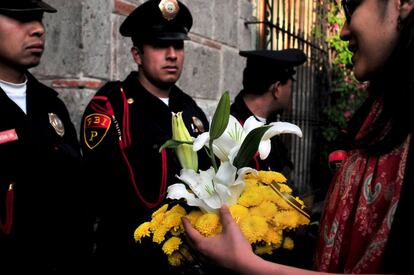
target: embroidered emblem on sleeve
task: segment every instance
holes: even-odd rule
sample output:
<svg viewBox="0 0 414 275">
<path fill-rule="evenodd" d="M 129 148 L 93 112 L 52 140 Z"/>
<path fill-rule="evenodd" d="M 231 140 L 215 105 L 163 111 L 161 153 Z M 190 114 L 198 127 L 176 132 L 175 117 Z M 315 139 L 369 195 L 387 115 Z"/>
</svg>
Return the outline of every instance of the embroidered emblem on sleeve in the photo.
<svg viewBox="0 0 414 275">
<path fill-rule="evenodd" d="M 88 148 L 92 150 L 93 149 L 100 144 L 105 137 L 111 125 L 111 118 L 104 114 L 94 113 L 85 117 L 84 122 L 84 126 L 83 131 L 84 141 Z"/>
</svg>

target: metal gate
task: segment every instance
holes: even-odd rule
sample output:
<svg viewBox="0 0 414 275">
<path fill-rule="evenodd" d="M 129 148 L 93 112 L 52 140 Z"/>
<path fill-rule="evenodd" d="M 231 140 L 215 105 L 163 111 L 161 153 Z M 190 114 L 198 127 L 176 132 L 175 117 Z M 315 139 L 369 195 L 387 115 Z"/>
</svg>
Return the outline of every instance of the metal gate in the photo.
<svg viewBox="0 0 414 275">
<path fill-rule="evenodd" d="M 325 29 L 323 20 L 326 13 L 322 0 L 255 0 L 255 10 L 257 21 L 245 23 L 256 25 L 257 43 L 257 49 L 272 49 L 277 50 L 289 48 L 298 48 L 303 50 L 308 57 L 308 61 L 297 69 L 296 80 L 293 85 L 292 96 L 292 105 L 290 111 L 282 115 L 281 120 L 291 122 L 299 126 L 302 130 L 304 135 L 302 139 L 288 135 L 283 137 L 284 141 L 288 145 L 295 168 L 291 177 L 300 194 L 304 195 L 314 192 L 318 185 L 312 176 L 314 172 L 320 170 L 314 165 L 319 165 L 320 123 L 320 113 L 329 94 L 328 61 L 328 50 L 322 34 Z"/>
</svg>

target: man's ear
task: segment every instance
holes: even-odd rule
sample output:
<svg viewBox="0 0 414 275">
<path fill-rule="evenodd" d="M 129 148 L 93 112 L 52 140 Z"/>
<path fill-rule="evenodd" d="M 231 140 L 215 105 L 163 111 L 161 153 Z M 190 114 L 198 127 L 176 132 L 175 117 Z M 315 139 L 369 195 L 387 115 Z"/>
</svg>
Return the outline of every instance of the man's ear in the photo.
<svg viewBox="0 0 414 275">
<path fill-rule="evenodd" d="M 274 99 L 278 99 L 280 97 L 281 89 L 280 90 L 281 82 L 279 81 L 275 81 L 277 82 L 273 83 L 271 87 L 272 91 L 272 96 L 273 94 Z"/>
<path fill-rule="evenodd" d="M 403 20 L 408 17 L 411 12 L 414 8 L 414 0 L 399 0 L 400 2 L 399 10 L 401 19 L 403 19 Z"/>
<path fill-rule="evenodd" d="M 141 53 L 139 49 L 137 47 L 133 46 L 131 49 L 131 53 L 134 60 L 136 64 L 141 65 L 142 63 L 141 57 Z"/>
</svg>

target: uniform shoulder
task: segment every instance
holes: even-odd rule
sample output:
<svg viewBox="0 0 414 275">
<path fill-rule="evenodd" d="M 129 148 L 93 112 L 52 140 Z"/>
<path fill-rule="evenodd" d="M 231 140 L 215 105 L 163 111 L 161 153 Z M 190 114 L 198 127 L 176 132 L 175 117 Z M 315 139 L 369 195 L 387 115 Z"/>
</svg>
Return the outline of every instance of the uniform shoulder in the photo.
<svg viewBox="0 0 414 275">
<path fill-rule="evenodd" d="M 96 93 L 97 96 L 109 96 L 113 94 L 115 92 L 119 91 L 120 87 L 120 81 L 110 81 L 103 85 Z"/>
<path fill-rule="evenodd" d="M 37 93 L 41 93 L 45 96 L 53 97 L 57 97 L 58 96 L 58 92 L 46 85 L 41 82 L 31 74 L 30 73 L 26 73 L 27 79 L 28 80 L 27 84 L 29 88 L 33 88 L 32 87 L 36 90 L 40 92 Z"/>
</svg>

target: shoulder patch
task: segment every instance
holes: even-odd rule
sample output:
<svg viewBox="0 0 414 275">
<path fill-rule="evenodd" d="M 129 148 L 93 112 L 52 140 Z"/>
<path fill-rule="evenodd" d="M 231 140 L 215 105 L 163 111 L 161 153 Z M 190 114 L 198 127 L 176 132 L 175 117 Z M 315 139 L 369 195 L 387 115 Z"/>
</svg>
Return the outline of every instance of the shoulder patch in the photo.
<svg viewBox="0 0 414 275">
<path fill-rule="evenodd" d="M 106 135 L 111 125 L 111 119 L 108 115 L 97 113 L 92 113 L 84 118 L 84 124 L 83 131 L 84 141 L 88 148 L 92 150 L 93 149 L 100 144 Z"/>
</svg>

